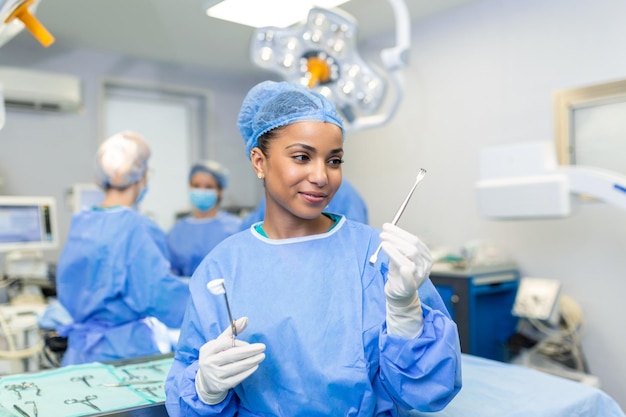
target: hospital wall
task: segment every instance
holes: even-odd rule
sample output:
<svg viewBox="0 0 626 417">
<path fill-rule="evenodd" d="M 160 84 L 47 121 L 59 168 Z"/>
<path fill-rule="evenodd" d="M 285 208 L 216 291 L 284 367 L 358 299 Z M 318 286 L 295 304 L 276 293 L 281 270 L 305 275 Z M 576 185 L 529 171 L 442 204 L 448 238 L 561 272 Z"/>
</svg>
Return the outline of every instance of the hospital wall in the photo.
<svg viewBox="0 0 626 417">
<path fill-rule="evenodd" d="M 405 70 L 405 94 L 399 110 L 391 122 L 383 127 L 350 134 L 346 140 L 345 175 L 365 197 L 370 209 L 370 223 L 377 227 L 390 220 L 421 166 L 429 173 L 417 190 L 399 225 L 418 235 L 432 247 L 448 247 L 454 250 L 475 239 L 489 241 L 519 265 L 522 275 L 559 279 L 563 284 L 563 290 L 581 305 L 586 323 L 582 344 L 592 372 L 599 377 L 603 388 L 626 409 L 626 365 L 620 356 L 626 343 L 626 330 L 620 308 L 626 284 L 626 210 L 599 203 L 585 205 L 574 215 L 565 219 L 521 221 L 490 221 L 480 218 L 473 184 L 479 179 L 479 151 L 486 146 L 554 139 L 553 92 L 563 89 L 626 78 L 626 57 L 622 53 L 626 27 L 622 23 L 626 5 L 620 0 L 526 0 L 486 0 L 413 24 L 410 68 Z M 18 40 L 6 44 L 0 54 L 0 64 L 71 73 L 80 76 L 85 86 L 85 111 L 80 114 L 34 114 L 9 112 L 4 130 L 0 131 L 0 175 L 5 182 L 3 193 L 55 195 L 60 202 L 60 224 L 64 239 L 71 215 L 61 202 L 68 185 L 91 180 L 93 156 L 99 142 L 97 85 L 102 76 L 196 87 L 211 90 L 214 104 L 210 136 L 234 172 L 233 190 L 246 196 L 253 205 L 259 195 L 259 182 L 252 175 L 235 126 L 237 109 L 247 89 L 259 80 L 230 74 L 214 74 L 86 50 L 46 49 Z M 370 58 L 394 42 L 390 33 L 362 46 Z"/>
<path fill-rule="evenodd" d="M 620 0 L 526 0 L 486 0 L 413 24 L 410 67 L 406 71 L 404 100 L 393 121 L 383 127 L 353 134 L 346 141 L 345 174 L 364 195 L 369 205 L 371 224 L 377 226 L 390 219 L 412 183 L 419 167 L 427 168 L 428 174 L 417 190 L 399 225 L 419 235 L 431 246 L 458 249 L 469 241 L 479 239 L 490 242 L 520 265 L 522 276 L 559 279 L 563 285 L 563 292 L 576 300 L 583 310 L 585 325 L 582 345 L 592 373 L 599 377 L 602 388 L 611 395 L 626 409 L 626 363 L 623 358 L 626 335 L 623 306 L 626 289 L 626 209 L 599 203 L 587 203 L 569 218 L 516 221 L 488 221 L 479 215 L 474 184 L 479 178 L 479 151 L 487 146 L 534 141 L 554 141 L 553 95 L 555 91 L 626 78 L 626 55 L 621 53 L 626 37 L 626 3 Z M 392 43 L 393 39 L 380 39 L 367 45 L 372 52 Z"/>
<path fill-rule="evenodd" d="M 56 197 L 61 242 L 65 242 L 73 208 L 66 201 L 66 193 L 72 184 L 93 182 L 93 172 L 96 150 L 103 138 L 100 123 L 100 83 L 107 78 L 139 85 L 174 86 L 209 91 L 211 117 L 208 121 L 208 137 L 204 138 L 206 149 L 214 149 L 216 153 L 196 156 L 196 159 L 210 158 L 222 161 L 231 171 L 231 187 L 225 193 L 236 193 L 241 206 L 253 206 L 259 201 L 262 191 L 245 155 L 243 143 L 236 126 L 237 112 L 242 99 L 249 88 L 260 80 L 236 74 L 208 74 L 204 71 L 125 57 L 91 50 L 57 47 L 43 48 L 25 31 L 3 47 L 0 53 L 0 65 L 12 66 L 76 76 L 82 81 L 84 107 L 80 113 L 58 113 L 7 109 L 6 125 L 0 132 L 0 194 L 17 195 L 43 195 Z M 55 261 L 61 249 L 45 253 L 48 260 Z"/>
</svg>

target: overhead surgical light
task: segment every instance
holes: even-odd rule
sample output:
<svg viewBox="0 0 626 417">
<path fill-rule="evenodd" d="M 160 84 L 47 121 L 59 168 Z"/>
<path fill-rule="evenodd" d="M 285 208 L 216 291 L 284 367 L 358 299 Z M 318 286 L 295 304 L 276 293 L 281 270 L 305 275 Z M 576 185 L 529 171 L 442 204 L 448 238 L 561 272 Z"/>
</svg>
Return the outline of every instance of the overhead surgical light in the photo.
<svg viewBox="0 0 626 417">
<path fill-rule="evenodd" d="M 41 0 L 0 0 L 0 47 L 3 45 L 25 28 L 46 48 L 54 42 L 54 38 L 48 31 L 39 21 L 34 14 Z"/>
<path fill-rule="evenodd" d="M 408 11 L 403 0 L 389 0 L 394 12 L 396 23 L 396 46 L 382 51 L 381 57 L 386 73 L 380 74 L 360 57 L 356 46 L 358 25 L 354 17 L 338 9 L 333 10 L 317 7 L 311 9 L 306 20 L 300 24 L 289 28 L 265 27 L 257 29 L 253 35 L 250 50 L 252 62 L 261 68 L 276 72 L 289 82 L 305 85 L 318 91 L 335 103 L 344 118 L 346 129 L 352 131 L 381 125 L 389 121 L 395 112 L 402 97 L 402 80 L 399 70 L 408 64 L 410 41 L 410 21 Z"/>
<path fill-rule="evenodd" d="M 346 0 L 238 0 L 210 0 L 206 5 L 206 14 L 210 17 L 217 18 L 257 28 L 261 27 L 272 26 L 284 28 L 301 21 L 307 14 L 310 9 L 315 6 L 327 8 L 335 7 L 350 0 Z"/>
</svg>

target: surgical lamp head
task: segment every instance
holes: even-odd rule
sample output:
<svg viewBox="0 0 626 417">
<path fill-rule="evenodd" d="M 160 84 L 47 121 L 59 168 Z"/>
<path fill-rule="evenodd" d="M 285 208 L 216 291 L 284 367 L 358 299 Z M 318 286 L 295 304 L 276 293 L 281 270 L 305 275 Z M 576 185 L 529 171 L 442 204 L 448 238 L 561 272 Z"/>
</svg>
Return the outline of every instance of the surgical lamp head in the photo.
<svg viewBox="0 0 626 417">
<path fill-rule="evenodd" d="M 269 27 L 258 29 L 253 36 L 251 47 L 251 56 L 253 63 L 262 68 L 278 72 L 286 81 L 307 86 L 318 91 L 335 103 L 349 125 L 361 114 L 370 114 L 376 111 L 384 98 L 386 87 L 386 80 L 361 58 L 356 47 L 357 33 L 357 22 L 352 16 L 338 9 L 333 10 L 312 8 L 305 22 L 300 25 L 284 29 Z"/>
<path fill-rule="evenodd" d="M 342 119 L 333 103 L 321 94 L 304 86 L 287 82 L 264 81 L 253 87 L 246 96 L 241 107 L 238 118 L 238 128 L 245 142 L 245 149 L 249 158 L 252 149 L 258 146 L 258 140 L 262 135 L 275 128 L 303 121 L 315 121 L 331 123 L 341 128 L 343 136 L 345 133 Z"/>
</svg>

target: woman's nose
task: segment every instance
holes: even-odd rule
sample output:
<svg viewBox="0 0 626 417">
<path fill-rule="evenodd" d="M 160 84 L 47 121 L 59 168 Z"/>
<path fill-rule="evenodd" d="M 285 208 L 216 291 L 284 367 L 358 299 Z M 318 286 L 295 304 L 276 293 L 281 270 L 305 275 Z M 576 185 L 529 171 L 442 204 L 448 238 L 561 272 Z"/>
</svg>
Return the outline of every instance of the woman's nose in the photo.
<svg viewBox="0 0 626 417">
<path fill-rule="evenodd" d="M 316 184 L 317 186 L 321 187 L 325 186 L 328 182 L 327 168 L 326 161 L 321 160 L 319 161 L 315 161 L 311 166 L 311 172 L 309 177 L 311 182 Z"/>
</svg>

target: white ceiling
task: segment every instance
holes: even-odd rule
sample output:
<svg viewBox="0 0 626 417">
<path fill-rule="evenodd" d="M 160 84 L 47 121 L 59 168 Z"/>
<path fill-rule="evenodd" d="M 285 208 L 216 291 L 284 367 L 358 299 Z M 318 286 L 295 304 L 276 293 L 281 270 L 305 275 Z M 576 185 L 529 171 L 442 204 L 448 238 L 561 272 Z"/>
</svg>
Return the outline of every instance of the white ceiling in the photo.
<svg viewBox="0 0 626 417">
<path fill-rule="evenodd" d="M 257 71 L 250 62 L 248 52 L 252 28 L 208 17 L 203 12 L 203 0 L 43 0 L 38 7 L 36 15 L 57 40 L 50 48 L 81 47 L 114 52 L 125 55 L 211 70 L 245 73 Z M 395 25 L 392 8 L 386 0 L 353 0 L 340 8 L 353 15 L 359 23 L 359 39 L 363 40 L 393 29 Z M 478 0 L 405 0 L 412 22 Z M 23 41 L 35 41 L 24 30 L 18 37 Z"/>
</svg>

